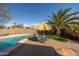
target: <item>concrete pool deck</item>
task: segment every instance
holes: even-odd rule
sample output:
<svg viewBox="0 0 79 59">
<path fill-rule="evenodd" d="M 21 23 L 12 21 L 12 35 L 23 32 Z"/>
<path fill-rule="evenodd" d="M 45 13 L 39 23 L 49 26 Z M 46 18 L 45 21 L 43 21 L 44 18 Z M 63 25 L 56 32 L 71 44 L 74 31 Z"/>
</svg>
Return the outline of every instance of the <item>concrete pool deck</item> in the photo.
<svg viewBox="0 0 79 59">
<path fill-rule="evenodd" d="M 27 35 L 33 35 L 31 34 L 13 34 L 13 35 L 1 36 L 0 39 L 12 37 L 20 36 Z"/>
<path fill-rule="evenodd" d="M 74 55 L 79 56 L 79 44 L 73 43 L 75 44 L 67 42 L 68 43 L 66 43 L 53 40 L 47 40 L 46 42 L 42 43 L 36 42 L 29 40 L 27 40 L 27 42 L 23 44 L 22 45 L 21 47 L 16 49 L 14 53 L 13 51 L 12 55 L 11 53 L 10 56 L 50 56 L 48 55 L 52 56 L 50 55 L 55 56 L 55 55 L 58 56 L 56 52 L 58 48 L 59 51 L 59 48 L 64 48 L 71 49 L 74 53 L 77 53 L 72 55 L 71 53 L 71 56 L 76 56 Z M 52 52 L 51 55 L 49 54 L 50 50 Z M 66 50 L 64 51 L 65 53 L 66 51 Z M 67 51 L 68 53 L 68 49 Z M 70 50 L 69 51 L 72 52 Z M 19 49 L 20 49 L 20 50 L 19 51 Z"/>
</svg>

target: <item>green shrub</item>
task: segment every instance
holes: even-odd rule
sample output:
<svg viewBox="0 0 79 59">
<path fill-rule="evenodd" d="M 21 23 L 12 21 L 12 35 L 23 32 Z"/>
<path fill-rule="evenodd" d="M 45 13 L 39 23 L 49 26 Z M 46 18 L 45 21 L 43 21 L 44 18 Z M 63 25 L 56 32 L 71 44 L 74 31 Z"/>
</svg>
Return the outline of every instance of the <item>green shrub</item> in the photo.
<svg viewBox="0 0 79 59">
<path fill-rule="evenodd" d="M 69 40 L 63 36 L 53 35 L 48 35 L 46 36 L 50 39 L 59 40 L 57 41 L 67 42 Z"/>
</svg>

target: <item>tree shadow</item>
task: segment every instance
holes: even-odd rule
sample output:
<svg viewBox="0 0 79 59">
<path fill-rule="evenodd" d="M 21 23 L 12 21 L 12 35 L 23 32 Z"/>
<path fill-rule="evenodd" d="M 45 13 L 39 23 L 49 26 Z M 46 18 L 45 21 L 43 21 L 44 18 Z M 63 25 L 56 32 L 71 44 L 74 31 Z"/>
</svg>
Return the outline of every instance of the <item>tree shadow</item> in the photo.
<svg viewBox="0 0 79 59">
<path fill-rule="evenodd" d="M 23 44 L 19 43 L 17 44 L 21 44 L 21 46 L 12 51 L 8 56 L 60 56 L 60 53 L 59 55 L 53 47 L 45 46 L 38 45 L 30 44 Z"/>
</svg>

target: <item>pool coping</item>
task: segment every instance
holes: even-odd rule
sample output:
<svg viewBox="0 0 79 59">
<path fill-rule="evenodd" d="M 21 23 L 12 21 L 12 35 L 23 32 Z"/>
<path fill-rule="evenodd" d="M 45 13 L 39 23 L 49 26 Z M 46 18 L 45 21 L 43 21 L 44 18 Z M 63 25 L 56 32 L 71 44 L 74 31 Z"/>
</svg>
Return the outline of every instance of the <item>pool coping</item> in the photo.
<svg viewBox="0 0 79 59">
<path fill-rule="evenodd" d="M 33 35 L 31 34 L 13 34 L 13 35 L 1 36 L 0 39 L 7 38 L 19 36 L 28 35 Z"/>
<path fill-rule="evenodd" d="M 26 38 L 24 39 L 23 39 L 19 41 L 13 46 L 9 48 L 8 48 L 5 50 L 0 52 L 0 56 L 7 56 L 8 55 L 13 51 L 22 45 L 22 44 L 27 42 L 29 40 Z"/>
</svg>

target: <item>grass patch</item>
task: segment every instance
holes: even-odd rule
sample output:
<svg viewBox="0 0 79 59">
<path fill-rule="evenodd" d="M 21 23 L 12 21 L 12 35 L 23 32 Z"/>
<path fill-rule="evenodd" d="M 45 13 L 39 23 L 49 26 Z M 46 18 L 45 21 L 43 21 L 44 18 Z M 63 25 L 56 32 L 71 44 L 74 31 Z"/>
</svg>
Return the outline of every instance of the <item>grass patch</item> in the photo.
<svg viewBox="0 0 79 59">
<path fill-rule="evenodd" d="M 63 36 L 53 35 L 45 35 L 50 39 L 57 40 L 58 41 L 67 42 L 69 40 L 67 38 Z"/>
</svg>

